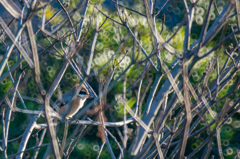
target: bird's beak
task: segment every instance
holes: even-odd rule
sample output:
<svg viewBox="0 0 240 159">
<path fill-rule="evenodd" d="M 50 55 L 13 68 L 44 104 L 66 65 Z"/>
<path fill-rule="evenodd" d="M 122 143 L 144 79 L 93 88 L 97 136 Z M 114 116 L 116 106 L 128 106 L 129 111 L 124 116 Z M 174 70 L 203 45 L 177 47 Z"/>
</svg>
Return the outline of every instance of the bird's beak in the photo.
<svg viewBox="0 0 240 159">
<path fill-rule="evenodd" d="M 95 98 L 91 95 L 87 95 L 87 98 L 92 99 L 90 98 Z"/>
</svg>

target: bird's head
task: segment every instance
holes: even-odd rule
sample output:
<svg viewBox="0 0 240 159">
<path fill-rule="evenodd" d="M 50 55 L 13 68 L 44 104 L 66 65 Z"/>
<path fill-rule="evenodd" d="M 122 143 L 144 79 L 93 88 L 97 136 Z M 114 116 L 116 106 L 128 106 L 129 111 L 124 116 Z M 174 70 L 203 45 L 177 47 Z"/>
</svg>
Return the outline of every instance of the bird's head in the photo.
<svg viewBox="0 0 240 159">
<path fill-rule="evenodd" d="M 87 88 L 83 85 L 82 86 L 82 87 L 78 94 L 78 96 L 82 98 L 82 99 L 93 98 L 90 94 Z"/>
</svg>

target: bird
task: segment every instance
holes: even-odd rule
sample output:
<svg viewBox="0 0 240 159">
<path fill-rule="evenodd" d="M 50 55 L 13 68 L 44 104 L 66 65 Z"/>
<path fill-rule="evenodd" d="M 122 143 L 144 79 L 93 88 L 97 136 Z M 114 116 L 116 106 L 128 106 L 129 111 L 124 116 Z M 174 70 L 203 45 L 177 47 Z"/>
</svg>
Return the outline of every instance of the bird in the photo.
<svg viewBox="0 0 240 159">
<path fill-rule="evenodd" d="M 89 98 L 93 98 L 94 97 L 90 96 L 89 92 L 85 85 L 83 83 L 81 86 L 81 90 L 79 91 L 80 84 L 75 84 L 75 86 L 70 90 L 63 94 L 61 99 L 57 99 L 55 102 L 55 107 L 54 107 L 57 112 L 58 112 L 61 117 L 64 117 L 65 115 L 65 119 L 69 119 L 73 117 L 84 105 L 85 101 Z M 78 91 L 80 92 L 77 92 Z"/>
</svg>

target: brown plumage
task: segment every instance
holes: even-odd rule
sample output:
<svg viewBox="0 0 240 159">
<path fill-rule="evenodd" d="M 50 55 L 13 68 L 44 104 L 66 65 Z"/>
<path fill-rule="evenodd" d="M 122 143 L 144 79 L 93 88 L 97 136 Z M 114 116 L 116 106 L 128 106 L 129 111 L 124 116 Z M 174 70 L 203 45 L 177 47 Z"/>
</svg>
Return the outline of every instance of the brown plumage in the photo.
<svg viewBox="0 0 240 159">
<path fill-rule="evenodd" d="M 62 95 L 62 100 L 57 100 L 55 103 L 57 106 L 56 110 L 61 116 L 66 114 L 66 119 L 69 119 L 73 117 L 83 106 L 87 98 L 90 98 L 89 92 L 85 86 L 86 85 L 82 85 L 82 87 L 80 91 L 78 93 L 79 84 L 76 84 L 71 90 L 67 92 Z M 72 103 L 69 105 L 70 101 Z M 68 108 L 69 106 L 69 110 Z M 64 113 L 65 112 L 67 113 Z"/>
</svg>

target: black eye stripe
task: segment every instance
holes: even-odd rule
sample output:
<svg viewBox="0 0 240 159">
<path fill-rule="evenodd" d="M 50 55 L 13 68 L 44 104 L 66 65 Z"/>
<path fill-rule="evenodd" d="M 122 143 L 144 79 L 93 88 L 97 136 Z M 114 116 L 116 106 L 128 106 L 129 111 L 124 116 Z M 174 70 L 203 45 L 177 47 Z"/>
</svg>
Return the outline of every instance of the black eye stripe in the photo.
<svg viewBox="0 0 240 159">
<path fill-rule="evenodd" d="M 66 103 L 67 102 L 62 102 L 64 103 L 61 103 L 60 107 L 64 106 Z"/>
<path fill-rule="evenodd" d="M 83 95 L 89 94 L 84 90 L 82 90 L 78 93 L 81 94 L 85 94 Z"/>
</svg>

